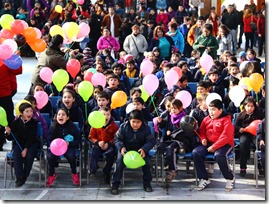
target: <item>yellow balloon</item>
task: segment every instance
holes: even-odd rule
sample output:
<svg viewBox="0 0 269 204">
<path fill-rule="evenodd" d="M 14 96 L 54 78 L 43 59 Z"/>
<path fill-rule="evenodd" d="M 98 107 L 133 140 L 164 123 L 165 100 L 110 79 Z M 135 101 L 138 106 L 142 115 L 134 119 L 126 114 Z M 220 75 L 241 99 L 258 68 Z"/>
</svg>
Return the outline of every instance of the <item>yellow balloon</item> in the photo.
<svg viewBox="0 0 269 204">
<path fill-rule="evenodd" d="M 144 101 L 145 103 L 149 97 L 149 95 L 146 91 L 143 85 L 140 85 L 139 88 L 141 91 L 142 92 L 141 97 Z"/>
<path fill-rule="evenodd" d="M 77 35 L 79 31 L 79 25 L 78 27 L 77 23 L 74 22 L 70 22 L 70 23 L 67 27 L 65 31 L 67 35 L 67 37 L 71 39 L 72 38 L 76 36 L 77 36 Z"/>
<path fill-rule="evenodd" d="M 127 100 L 127 96 L 125 92 L 123 91 L 117 91 L 113 93 L 111 99 L 111 109 L 114 109 L 122 106 L 126 104 Z"/>
<path fill-rule="evenodd" d="M 255 93 L 258 93 L 263 85 L 264 81 L 263 76 L 261 74 L 257 73 L 254 73 L 249 76 L 250 82 L 251 85 Z"/>
<path fill-rule="evenodd" d="M 2 28 L 10 30 L 10 24 L 14 21 L 14 17 L 12 15 L 8 14 L 5 14 L 1 16 L 0 20 L 0 24 L 2 27 Z"/>
<path fill-rule="evenodd" d="M 249 77 L 243 77 L 239 82 L 238 86 L 239 84 L 239 86 L 246 85 L 248 87 L 248 91 L 251 91 L 252 90 L 252 86 L 251 86 Z"/>
<path fill-rule="evenodd" d="M 52 37 L 58 34 L 62 36 L 63 38 L 64 36 L 64 32 L 62 28 L 63 27 L 61 27 L 58 25 L 53 25 L 50 29 L 50 31 L 49 32 Z"/>
<path fill-rule="evenodd" d="M 62 13 L 62 6 L 58 5 L 55 6 L 55 11 L 59 13 Z"/>
<path fill-rule="evenodd" d="M 75 3 L 77 3 L 77 1 L 75 0 L 72 1 Z"/>
<path fill-rule="evenodd" d="M 20 114 L 19 107 L 22 103 L 30 103 L 28 104 L 32 105 L 29 101 L 25 100 L 22 100 L 18 102 L 15 106 L 15 112 L 16 116 L 18 116 L 19 117 L 21 113 Z"/>
</svg>

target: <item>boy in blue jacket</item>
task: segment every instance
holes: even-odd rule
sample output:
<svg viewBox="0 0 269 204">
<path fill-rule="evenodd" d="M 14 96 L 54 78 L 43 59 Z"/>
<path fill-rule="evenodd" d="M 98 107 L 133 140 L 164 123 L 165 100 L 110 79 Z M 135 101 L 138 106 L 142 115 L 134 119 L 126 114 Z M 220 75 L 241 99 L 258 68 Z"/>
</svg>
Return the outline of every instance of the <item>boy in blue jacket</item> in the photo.
<svg viewBox="0 0 269 204">
<path fill-rule="evenodd" d="M 138 110 L 133 110 L 130 114 L 129 120 L 122 124 L 116 134 L 114 142 L 118 152 L 116 163 L 116 167 L 113 176 L 112 181 L 112 185 L 111 194 L 116 195 L 119 193 L 118 190 L 119 185 L 122 178 L 123 172 L 125 165 L 123 162 L 123 158 L 126 152 L 133 150 L 139 152 L 145 161 L 146 164 L 142 167 L 143 175 L 143 187 L 146 192 L 152 192 L 151 182 L 152 178 L 150 161 L 151 163 L 151 158 L 148 154 L 149 150 L 153 148 L 156 143 L 156 141 L 154 137 L 151 133 L 149 126 L 143 121 L 143 115 L 142 111 Z"/>
</svg>

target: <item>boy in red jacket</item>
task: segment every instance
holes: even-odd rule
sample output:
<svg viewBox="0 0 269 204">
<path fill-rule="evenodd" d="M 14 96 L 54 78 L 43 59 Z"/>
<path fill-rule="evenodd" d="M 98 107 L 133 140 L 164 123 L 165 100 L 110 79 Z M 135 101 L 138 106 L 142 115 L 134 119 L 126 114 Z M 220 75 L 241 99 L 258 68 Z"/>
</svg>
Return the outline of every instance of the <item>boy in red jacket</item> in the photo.
<svg viewBox="0 0 269 204">
<path fill-rule="evenodd" d="M 197 188 L 200 191 L 204 189 L 210 182 L 208 178 L 208 174 L 206 170 L 204 160 L 205 156 L 209 153 L 213 153 L 215 159 L 219 166 L 220 170 L 227 181 L 226 188 L 225 186 L 226 191 L 232 191 L 235 178 L 233 173 L 228 164 L 227 160 L 227 156 L 232 150 L 234 143 L 234 127 L 232 123 L 231 118 L 229 114 L 223 111 L 222 106 L 223 108 L 222 100 L 216 99 L 211 101 L 208 108 L 209 112 L 209 115 L 203 119 L 202 123 L 199 130 L 200 138 L 202 144 L 195 148 L 192 153 L 193 153 L 194 163 L 199 181 Z"/>
</svg>

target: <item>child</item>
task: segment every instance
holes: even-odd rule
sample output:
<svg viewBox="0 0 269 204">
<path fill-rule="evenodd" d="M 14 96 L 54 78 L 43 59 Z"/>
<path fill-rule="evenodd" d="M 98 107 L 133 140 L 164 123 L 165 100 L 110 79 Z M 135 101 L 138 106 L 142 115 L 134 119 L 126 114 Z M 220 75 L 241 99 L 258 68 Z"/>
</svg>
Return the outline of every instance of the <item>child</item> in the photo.
<svg viewBox="0 0 269 204">
<path fill-rule="evenodd" d="M 143 112 L 144 119 L 145 123 L 147 121 L 152 121 L 152 117 L 149 111 L 147 111 L 149 110 L 145 108 L 145 104 L 144 100 L 140 97 L 137 97 L 133 99 L 132 102 L 134 108 L 132 109 L 135 110 L 139 110 Z"/>
<path fill-rule="evenodd" d="M 214 93 L 216 93 L 220 95 L 223 100 L 224 97 L 224 87 L 221 80 L 219 76 L 219 72 L 218 71 L 215 67 L 216 66 L 212 66 L 212 67 L 208 73 L 208 78 L 212 84 L 211 92 Z"/>
<path fill-rule="evenodd" d="M 97 94 L 99 94 L 102 90 L 103 92 L 103 87 L 100 85 L 96 85 L 98 86 L 94 86 L 93 97 L 89 100 L 87 104 L 88 106 L 88 113 L 91 113 L 92 112 L 94 108 L 98 106 L 97 101 Z"/>
<path fill-rule="evenodd" d="M 177 65 L 180 69 L 181 68 L 182 71 L 182 75 L 186 75 L 188 79 L 188 81 L 191 81 L 189 82 L 193 81 L 193 76 L 189 70 L 188 69 L 188 65 L 186 61 L 181 60 Z"/>
<path fill-rule="evenodd" d="M 78 130 L 71 120 L 70 117 L 68 110 L 67 110 L 63 108 L 59 108 L 57 112 L 55 121 L 54 121 L 53 125 L 50 126 L 48 136 L 49 143 L 51 143 L 54 139 L 59 138 L 65 139 L 64 138 L 68 135 L 72 135 L 73 137 L 73 142 L 67 141 L 66 140 L 68 148 L 64 156 L 68 161 L 70 165 L 71 168 L 73 184 L 77 186 L 80 184 L 79 176 L 76 169 L 76 149 L 81 141 L 81 137 Z M 47 187 L 51 187 L 56 179 L 57 177 L 55 173 L 55 168 L 57 164 L 57 161 L 60 157 L 55 155 L 49 150 L 48 149 L 47 158 L 49 169 L 49 176 L 47 180 L 46 185 Z"/>
<path fill-rule="evenodd" d="M 129 95 L 130 89 L 130 85 L 129 78 L 123 75 L 123 71 L 125 68 L 126 67 L 122 64 L 118 63 L 114 63 L 112 66 L 112 71 L 113 69 L 114 74 L 118 75 L 119 77 L 120 82 L 119 87 L 127 93 L 127 95 Z"/>
<path fill-rule="evenodd" d="M 210 184 L 210 182 L 208 178 L 208 174 L 206 170 L 204 161 L 205 157 L 208 153 L 213 153 L 216 161 L 217 162 L 224 177 L 227 181 L 225 189 L 228 191 L 232 191 L 235 178 L 233 173 L 230 168 L 227 161 L 227 155 L 231 152 L 234 145 L 234 137 L 233 132 L 234 128 L 231 119 L 230 115 L 224 112 L 222 108 L 222 100 L 216 99 L 209 103 L 209 115 L 204 118 L 200 127 L 199 130 L 201 144 L 192 150 L 194 160 L 194 164 L 197 171 L 197 175 L 199 180 L 199 183 L 196 190 L 200 191 Z"/>
<path fill-rule="evenodd" d="M 135 78 L 139 76 L 139 71 L 135 65 L 135 61 L 132 59 L 130 59 L 126 61 L 126 68 L 123 72 L 123 76 L 124 75 L 129 78 Z"/>
<path fill-rule="evenodd" d="M 265 119 L 263 119 L 261 125 L 259 127 L 257 134 L 258 139 L 259 143 L 259 146 L 258 144 L 260 151 L 261 149 L 261 156 L 260 156 L 261 158 L 262 168 L 259 169 L 259 173 L 260 175 L 264 175 L 265 171 Z"/>
<path fill-rule="evenodd" d="M 191 105 L 191 109 L 192 109 L 196 108 L 198 104 L 197 97 L 200 95 L 205 93 L 209 93 L 210 86 L 208 81 L 199 81 L 197 84 L 197 89 L 196 96 L 192 101 Z"/>
<path fill-rule="evenodd" d="M 110 96 L 110 100 L 111 98 L 114 92 L 115 93 L 117 91 L 122 90 L 117 86 L 119 86 L 120 80 L 119 81 L 119 76 L 113 73 L 113 74 L 108 75 L 107 79 L 108 87 L 105 88 L 105 90 Z"/>
<path fill-rule="evenodd" d="M 145 161 L 147 163 L 142 167 L 143 175 L 143 187 L 146 192 L 152 192 L 151 182 L 152 178 L 151 171 L 151 158 L 148 154 L 149 150 L 153 148 L 156 143 L 156 141 L 154 137 L 151 133 L 150 127 L 143 121 L 143 115 L 142 111 L 137 110 L 133 110 L 130 114 L 129 121 L 127 121 L 121 125 L 117 133 L 115 138 L 114 143 L 117 149 L 118 153 L 115 170 L 113 175 L 112 182 L 111 194 L 116 195 L 118 194 L 118 190 L 120 182 L 122 178 L 123 171 L 125 167 L 123 160 L 125 153 L 131 150 L 138 151 Z"/>
<path fill-rule="evenodd" d="M 187 58 L 187 63 L 191 73 L 194 78 L 195 75 L 197 70 L 199 70 L 199 67 L 197 65 L 197 59 L 201 58 L 200 57 L 200 54 L 198 50 L 192 50 L 191 53 L 191 57 L 189 58 Z"/>
<path fill-rule="evenodd" d="M 95 176 L 98 161 L 101 155 L 105 155 L 106 160 L 106 164 L 103 170 L 105 183 L 110 184 L 110 175 L 113 163 L 114 163 L 114 158 L 116 155 L 114 143 L 114 138 L 116 133 L 118 129 L 118 127 L 114 120 L 111 116 L 110 109 L 107 107 L 103 107 L 98 110 L 101 112 L 105 115 L 106 120 L 105 125 L 101 128 L 91 128 L 89 136 L 89 140 L 93 143 L 92 149 L 92 153 L 90 163 L 90 173 L 91 177 Z"/>
<path fill-rule="evenodd" d="M 175 66 L 177 66 L 178 62 L 180 61 L 181 57 L 180 53 L 177 52 L 173 52 L 171 56 L 170 63 L 171 63 Z"/>
<path fill-rule="evenodd" d="M 252 121 L 260 119 L 261 121 L 264 117 L 264 114 L 261 113 L 258 108 L 255 100 L 253 97 L 249 96 L 244 101 L 243 105 L 243 109 L 239 114 L 236 119 L 235 126 L 235 131 L 234 133 L 237 138 L 239 137 L 240 141 L 240 176 L 245 178 L 247 166 L 247 162 L 250 152 L 250 148 L 249 148 L 251 143 L 254 142 L 255 137 L 251 134 L 247 132 L 245 132 L 245 129 Z"/>
<path fill-rule="evenodd" d="M 17 141 L 13 143 L 12 151 L 13 149 L 14 166 L 16 178 L 16 187 L 21 187 L 26 181 L 31 171 L 34 160 L 37 154 L 38 148 L 38 142 L 36 133 L 38 128 L 38 122 L 33 117 L 33 110 L 32 106 L 28 103 L 22 103 L 19 107 L 20 114 L 19 118 L 15 119 L 10 126 L 5 128 L 6 130 L 6 136 L 7 140 L 11 141 L 15 140 L 11 134 L 11 130 Z"/>
</svg>

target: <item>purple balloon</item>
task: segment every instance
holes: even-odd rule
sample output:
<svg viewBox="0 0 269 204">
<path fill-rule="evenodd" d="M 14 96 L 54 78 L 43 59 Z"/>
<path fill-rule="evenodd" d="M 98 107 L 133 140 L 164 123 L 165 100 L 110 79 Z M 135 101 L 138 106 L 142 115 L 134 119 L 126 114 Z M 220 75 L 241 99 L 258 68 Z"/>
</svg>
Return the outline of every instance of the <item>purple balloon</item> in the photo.
<svg viewBox="0 0 269 204">
<path fill-rule="evenodd" d="M 10 68 L 13 69 L 17 69 L 21 67 L 22 65 L 22 59 L 19 55 L 15 54 L 13 54 L 9 59 L 3 60 L 4 64 Z"/>
<path fill-rule="evenodd" d="M 159 81 L 157 77 L 156 76 L 152 74 L 150 74 L 146 75 L 143 79 L 142 84 L 144 87 L 147 93 L 151 96 L 152 96 L 155 91 L 156 91 L 159 85 Z"/>
</svg>

